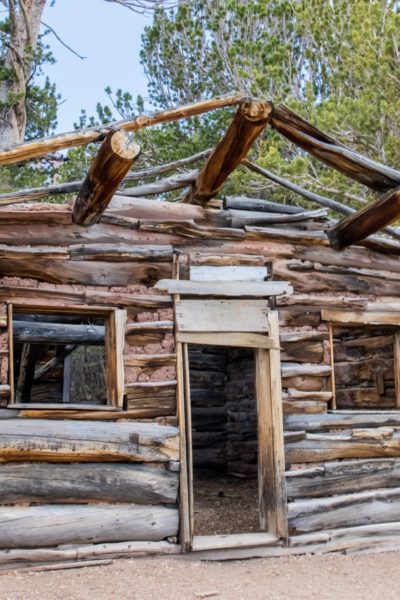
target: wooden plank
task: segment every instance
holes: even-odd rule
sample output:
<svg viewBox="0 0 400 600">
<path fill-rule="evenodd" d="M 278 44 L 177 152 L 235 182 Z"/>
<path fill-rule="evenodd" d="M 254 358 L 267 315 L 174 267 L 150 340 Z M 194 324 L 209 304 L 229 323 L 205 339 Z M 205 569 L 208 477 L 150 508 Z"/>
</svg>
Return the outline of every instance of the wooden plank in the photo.
<svg viewBox="0 0 400 600">
<path fill-rule="evenodd" d="M 166 366 L 175 366 L 176 362 L 176 354 L 133 354 L 129 355 L 124 355 L 123 357 L 124 367 L 135 367 L 153 369 Z"/>
<path fill-rule="evenodd" d="M 245 232 L 242 228 L 237 228 L 210 226 L 199 225 L 192 220 L 183 221 L 171 220 L 168 221 L 164 220 L 160 221 L 156 220 L 140 220 L 139 230 L 145 232 L 163 233 L 195 239 L 228 240 L 241 240 L 245 239 Z"/>
<path fill-rule="evenodd" d="M 265 257 L 261 255 L 241 254 L 215 254 L 189 253 L 190 264 L 197 266 L 203 265 L 216 266 L 237 266 L 241 265 L 254 266 L 264 266 L 266 261 Z"/>
<path fill-rule="evenodd" d="M 375 311 L 340 311 L 328 309 L 322 309 L 321 314 L 323 320 L 338 324 L 343 323 L 351 325 L 356 325 L 360 324 L 369 325 L 392 325 L 396 326 L 400 325 L 400 313 L 392 312 L 394 313 Z"/>
<path fill-rule="evenodd" d="M 366 411 L 358 410 L 349 414 L 347 411 L 337 411 L 321 416 L 311 416 L 303 417 L 298 415 L 285 418 L 285 428 L 293 430 L 297 429 L 302 430 L 304 429 L 311 432 L 324 431 L 343 429 L 350 429 L 374 427 L 391 427 L 400 428 L 400 411 L 385 411 L 379 412 L 364 410 Z"/>
<path fill-rule="evenodd" d="M 178 509 L 161 506 L 147 506 L 131 504 L 99 505 L 61 505 L 23 507 L 0 507 L 0 534 L 3 548 L 32 548 L 92 542 L 96 543 L 130 541 L 158 541 L 178 534 Z"/>
<path fill-rule="evenodd" d="M 87 462 L 125 461 L 132 462 L 165 462 L 178 459 L 178 451 L 179 437 L 177 428 L 153 423 L 121 422 L 120 423 L 106 422 L 63 421 L 38 419 L 7 419 L 2 421 L 0 441 L 0 462 L 20 461 Z"/>
<path fill-rule="evenodd" d="M 179 331 L 196 332 L 253 332 L 257 333 L 268 332 L 268 324 L 267 315 L 269 310 L 268 303 L 262 300 L 185 300 L 176 301 L 175 306 L 176 323 Z"/>
<path fill-rule="evenodd" d="M 63 503 L 126 502 L 138 504 L 176 504 L 178 491 L 178 475 L 163 468 L 131 464 L 110 464 L 88 463 L 66 464 L 31 463 L 0 464 L 0 504 L 9 504 L 19 502 L 42 502 L 46 504 Z"/>
<path fill-rule="evenodd" d="M 330 381 L 331 385 L 332 397 L 331 407 L 334 411 L 337 408 L 336 395 L 335 374 L 334 361 L 334 348 L 333 333 L 333 329 L 332 322 L 329 322 L 328 326 L 329 338 L 329 342 L 330 362 L 331 370 Z"/>
<path fill-rule="evenodd" d="M 7 325 L 8 347 L 8 383 L 10 387 L 10 396 L 9 396 L 11 403 L 14 399 L 15 390 L 14 377 L 14 360 L 13 321 L 13 309 L 12 304 L 7 304 Z"/>
<path fill-rule="evenodd" d="M 330 365 L 309 364 L 301 363 L 294 363 L 289 362 L 281 364 L 281 369 L 282 377 L 289 378 L 289 377 L 304 376 L 315 377 L 326 376 L 331 374 L 331 369 Z"/>
<path fill-rule="evenodd" d="M 226 332 L 222 337 L 219 333 L 205 332 L 184 332 L 176 331 L 176 340 L 184 343 L 206 345 L 227 346 L 270 349 L 274 347 L 275 345 L 274 341 L 269 337 L 254 333 L 245 333 L 241 332 L 235 333 Z"/>
<path fill-rule="evenodd" d="M 165 290 L 172 294 L 210 296 L 233 297 L 265 297 L 292 293 L 292 286 L 287 282 L 276 281 L 260 282 L 254 282 L 251 286 L 246 282 L 223 282 L 219 281 L 201 282 L 195 282 L 187 280 L 171 280 L 166 279 L 156 282 L 155 289 Z"/>
<path fill-rule="evenodd" d="M 190 268 L 190 280 L 195 281 L 264 281 L 268 275 L 268 270 L 266 266 L 246 266 L 237 265 L 217 266 L 209 265 L 205 266 L 191 265 Z"/>
<path fill-rule="evenodd" d="M 185 396 L 186 438 L 186 453 L 188 480 L 188 507 L 189 529 L 191 540 L 191 547 L 193 550 L 194 520 L 194 496 L 193 483 L 194 479 L 193 440 L 192 407 L 191 390 L 190 371 L 189 352 L 187 343 L 182 345 L 183 353 L 183 373 Z"/>
<path fill-rule="evenodd" d="M 263 533 L 249 533 L 226 535 L 216 535 L 194 536 L 193 541 L 192 550 L 195 552 L 216 549 L 214 550 L 233 548 L 248 548 L 262 546 L 267 546 L 276 544 L 278 540 L 272 533 L 261 532 Z"/>
<path fill-rule="evenodd" d="M 283 425 L 280 372 L 279 329 L 277 312 L 270 312 L 268 316 L 271 335 L 275 348 L 268 351 L 259 349 L 255 352 L 256 380 L 257 418 L 258 440 L 258 477 L 261 529 L 270 533 L 277 537 L 287 539 L 288 533 L 285 480 L 285 465 L 283 435 Z"/>
<path fill-rule="evenodd" d="M 204 204 L 217 194 L 228 177 L 246 155 L 254 142 L 263 130 L 268 120 L 273 105 L 269 102 L 258 102 L 250 100 L 242 103 L 238 108 L 234 118 L 224 136 L 208 158 L 205 165 L 196 180 L 191 189 L 184 198 L 183 202 L 189 204 Z"/>
<path fill-rule="evenodd" d="M 105 349 L 106 361 L 107 401 L 110 405 L 122 408 L 123 404 L 124 390 L 124 373 L 123 354 L 125 339 L 126 310 L 116 309 L 110 313 L 110 317 L 106 321 Z"/>
</svg>

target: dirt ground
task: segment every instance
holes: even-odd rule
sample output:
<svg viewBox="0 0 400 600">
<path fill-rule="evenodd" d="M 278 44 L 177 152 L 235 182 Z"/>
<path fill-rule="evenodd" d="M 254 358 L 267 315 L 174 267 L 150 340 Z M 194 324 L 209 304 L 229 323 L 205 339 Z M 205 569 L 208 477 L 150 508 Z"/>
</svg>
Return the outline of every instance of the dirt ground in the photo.
<svg viewBox="0 0 400 600">
<path fill-rule="evenodd" d="M 400 553 L 392 552 L 372 555 L 348 556 L 308 556 L 272 559 L 258 559 L 219 563 L 208 563 L 178 558 L 162 558 L 118 560 L 109 565 L 50 572 L 20 573 L 16 571 L 0 572 L 0 600 L 201 600 L 210 598 L 217 600 L 377 600 L 397 600 L 400 596 Z"/>
<path fill-rule="evenodd" d="M 213 475 L 206 471 L 195 470 L 194 479 L 194 530 L 196 535 L 229 534 L 248 533 L 260 531 L 258 500 L 258 479 L 241 479 L 227 475 Z"/>
</svg>

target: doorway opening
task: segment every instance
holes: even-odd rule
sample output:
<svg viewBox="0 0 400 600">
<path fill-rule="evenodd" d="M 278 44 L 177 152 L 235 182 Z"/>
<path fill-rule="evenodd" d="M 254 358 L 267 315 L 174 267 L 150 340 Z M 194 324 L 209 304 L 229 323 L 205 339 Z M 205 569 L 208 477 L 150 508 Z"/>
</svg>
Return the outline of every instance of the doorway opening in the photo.
<svg viewBox="0 0 400 600">
<path fill-rule="evenodd" d="M 198 536 L 225 535 L 262 532 L 260 517 L 258 479 L 257 405 L 256 397 L 254 349 L 189 344 L 188 351 L 191 404 L 193 476 L 193 535 Z"/>
</svg>

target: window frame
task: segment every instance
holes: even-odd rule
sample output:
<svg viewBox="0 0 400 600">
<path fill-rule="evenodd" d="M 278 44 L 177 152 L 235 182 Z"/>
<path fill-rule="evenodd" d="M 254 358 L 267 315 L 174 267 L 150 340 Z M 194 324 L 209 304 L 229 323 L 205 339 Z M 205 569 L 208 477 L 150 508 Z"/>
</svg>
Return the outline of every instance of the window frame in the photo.
<svg viewBox="0 0 400 600">
<path fill-rule="evenodd" d="M 123 410 L 124 392 L 124 378 L 123 351 L 125 336 L 126 310 L 107 306 L 69 305 L 54 304 L 50 306 L 41 304 L 29 304 L 25 302 L 14 301 L 8 304 L 9 364 L 10 395 L 7 408 L 20 408 L 40 410 L 47 410 L 51 408 L 60 409 L 88 411 L 89 410 Z M 104 318 L 105 332 L 105 358 L 107 403 L 103 405 L 64 403 L 15 403 L 14 374 L 14 360 L 13 317 L 15 313 L 25 313 L 29 311 L 33 313 L 71 315 L 84 315 Z"/>
<path fill-rule="evenodd" d="M 331 373 L 332 409 L 333 410 L 341 413 L 341 409 L 336 409 L 336 392 L 334 368 L 333 337 L 333 326 L 338 325 L 346 325 L 350 327 L 363 325 L 368 326 L 393 326 L 399 328 L 394 334 L 393 354 L 394 366 L 394 376 L 396 403 L 396 407 L 389 409 L 381 409 L 386 411 L 384 412 L 396 411 L 400 409 L 400 311 L 398 312 L 368 311 L 344 311 L 328 309 L 321 310 L 321 320 L 328 323 L 330 353 L 331 361 Z M 363 408 L 359 410 L 363 413 Z"/>
</svg>

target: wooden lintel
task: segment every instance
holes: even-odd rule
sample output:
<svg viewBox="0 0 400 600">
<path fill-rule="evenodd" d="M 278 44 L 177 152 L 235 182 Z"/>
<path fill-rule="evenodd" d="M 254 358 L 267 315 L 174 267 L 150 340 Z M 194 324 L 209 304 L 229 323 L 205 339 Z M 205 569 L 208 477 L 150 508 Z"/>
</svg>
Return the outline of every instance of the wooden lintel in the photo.
<svg viewBox="0 0 400 600">
<path fill-rule="evenodd" d="M 82 225 L 89 225 L 98 222 L 106 209 L 119 185 L 140 152 L 140 147 L 132 142 L 124 131 L 116 131 L 108 134 L 102 144 L 89 170 L 74 204 L 72 216 L 75 223 Z"/>
<path fill-rule="evenodd" d="M 270 119 L 271 126 L 288 139 L 314 156 L 329 166 L 334 168 L 349 177 L 375 190 L 383 192 L 396 187 L 400 185 L 400 172 L 361 155 L 344 146 L 306 121 L 283 105 L 272 108 Z"/>
<path fill-rule="evenodd" d="M 227 178 L 247 154 L 253 143 L 265 127 L 272 109 L 272 104 L 268 102 L 259 102 L 251 101 L 240 104 L 234 118 L 224 136 L 209 157 L 206 163 L 182 202 L 203 205 L 218 193 Z"/>
<path fill-rule="evenodd" d="M 331 245 L 334 249 L 339 250 L 357 242 L 363 240 L 380 229 L 396 220 L 400 217 L 400 187 L 388 192 L 359 211 L 343 219 L 338 223 L 327 231 L 327 235 Z"/>
</svg>

